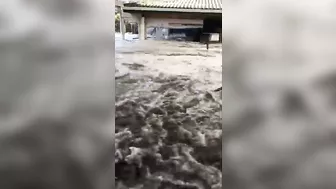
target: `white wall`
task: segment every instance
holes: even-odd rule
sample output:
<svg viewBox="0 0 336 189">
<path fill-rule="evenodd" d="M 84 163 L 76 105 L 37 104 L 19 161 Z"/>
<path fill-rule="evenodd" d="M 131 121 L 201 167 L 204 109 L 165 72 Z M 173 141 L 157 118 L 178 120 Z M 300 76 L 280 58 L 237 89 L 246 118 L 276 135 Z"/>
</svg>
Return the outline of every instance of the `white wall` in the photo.
<svg viewBox="0 0 336 189">
<path fill-rule="evenodd" d="M 173 28 L 183 28 L 187 27 L 189 28 L 194 27 L 199 28 L 203 26 L 203 20 L 199 19 L 200 20 L 192 19 L 172 19 L 154 18 L 147 18 L 146 21 L 146 26 L 149 27 L 154 27 Z"/>
<path fill-rule="evenodd" d="M 133 22 L 140 23 L 140 21 L 141 15 L 136 13 L 131 13 L 133 14 L 126 12 L 124 12 L 124 14 L 125 20 L 129 22 Z"/>
</svg>

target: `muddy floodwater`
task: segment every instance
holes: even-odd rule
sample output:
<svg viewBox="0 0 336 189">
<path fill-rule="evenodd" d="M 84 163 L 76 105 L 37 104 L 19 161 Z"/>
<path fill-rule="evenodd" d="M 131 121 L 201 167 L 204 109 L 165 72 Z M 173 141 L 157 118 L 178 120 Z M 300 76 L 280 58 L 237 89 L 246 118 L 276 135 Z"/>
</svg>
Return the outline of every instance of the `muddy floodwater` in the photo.
<svg viewBox="0 0 336 189">
<path fill-rule="evenodd" d="M 222 135 L 221 124 L 221 97 L 220 92 L 212 92 L 221 85 L 221 68 L 221 44 L 212 45 L 207 51 L 205 45 L 194 43 L 146 40 L 148 41 L 136 41 L 132 40 L 122 41 L 116 38 L 116 67 L 119 75 L 116 81 L 116 188 L 123 188 L 155 189 L 164 188 L 193 188 L 197 189 L 210 188 L 221 188 L 222 175 L 221 170 L 222 157 L 221 152 L 221 139 Z"/>
</svg>

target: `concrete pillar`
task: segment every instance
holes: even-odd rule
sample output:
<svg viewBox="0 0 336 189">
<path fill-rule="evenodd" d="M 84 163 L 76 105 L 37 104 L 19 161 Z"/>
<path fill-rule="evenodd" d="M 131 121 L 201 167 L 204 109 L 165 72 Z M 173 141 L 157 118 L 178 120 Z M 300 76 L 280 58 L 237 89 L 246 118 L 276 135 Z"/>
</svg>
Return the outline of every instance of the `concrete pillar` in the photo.
<svg viewBox="0 0 336 189">
<path fill-rule="evenodd" d="M 144 15 L 142 15 L 140 21 L 140 28 L 139 35 L 140 33 L 139 39 L 141 40 L 145 40 L 147 35 L 145 22 L 145 18 Z"/>
<path fill-rule="evenodd" d="M 125 40 L 125 31 L 126 31 L 124 18 L 123 9 L 121 5 L 120 10 L 120 31 L 122 35 L 122 39 Z"/>
</svg>

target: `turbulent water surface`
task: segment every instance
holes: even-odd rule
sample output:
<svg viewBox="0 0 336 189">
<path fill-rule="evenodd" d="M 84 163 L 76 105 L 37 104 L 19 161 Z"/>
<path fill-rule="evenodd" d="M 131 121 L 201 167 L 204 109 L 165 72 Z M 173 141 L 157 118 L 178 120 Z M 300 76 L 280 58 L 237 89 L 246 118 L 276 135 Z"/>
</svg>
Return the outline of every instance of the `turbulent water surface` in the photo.
<svg viewBox="0 0 336 189">
<path fill-rule="evenodd" d="M 116 64 L 127 66 L 131 74 L 116 80 L 116 166 L 117 188 L 124 188 L 193 188 L 197 189 L 206 188 L 221 188 L 221 145 L 221 138 L 222 134 L 221 125 L 221 104 L 220 95 L 212 91 L 221 85 L 221 59 L 219 45 L 215 46 L 208 52 L 203 45 L 188 43 L 153 41 L 143 42 L 125 42 L 124 47 L 116 48 Z"/>
</svg>

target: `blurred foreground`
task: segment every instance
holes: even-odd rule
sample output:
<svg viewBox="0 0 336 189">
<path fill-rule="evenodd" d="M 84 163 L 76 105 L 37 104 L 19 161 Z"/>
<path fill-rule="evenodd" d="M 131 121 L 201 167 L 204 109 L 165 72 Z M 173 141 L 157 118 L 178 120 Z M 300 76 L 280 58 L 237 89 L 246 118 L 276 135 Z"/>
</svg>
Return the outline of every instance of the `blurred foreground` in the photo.
<svg viewBox="0 0 336 189">
<path fill-rule="evenodd" d="M 223 33 L 226 40 L 223 44 L 223 126 L 223 188 L 238 189 L 319 189 L 336 188 L 336 184 L 334 176 L 336 172 L 336 163 L 335 138 L 336 124 L 335 120 L 336 54 L 334 46 L 336 38 L 335 31 L 335 9 L 336 1 L 314 1 L 252 0 L 232 1 L 224 2 Z"/>
<path fill-rule="evenodd" d="M 113 189 L 114 178 L 113 173 L 113 143 L 114 127 L 113 106 L 114 102 L 113 91 L 114 86 L 113 67 L 113 30 L 110 19 L 113 15 L 114 0 L 57 0 L 35 1 L 9 0 L 0 2 L 0 136 L 0 189 L 21 189 L 25 188 L 44 189 Z"/>
</svg>

